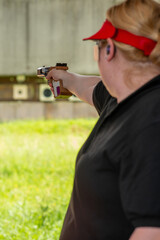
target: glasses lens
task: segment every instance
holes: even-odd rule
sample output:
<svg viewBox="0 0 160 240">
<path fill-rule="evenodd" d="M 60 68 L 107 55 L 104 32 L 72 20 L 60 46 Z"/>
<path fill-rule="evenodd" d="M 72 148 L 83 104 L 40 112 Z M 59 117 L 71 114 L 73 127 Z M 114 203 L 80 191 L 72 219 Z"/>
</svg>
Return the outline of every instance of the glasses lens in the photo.
<svg viewBox="0 0 160 240">
<path fill-rule="evenodd" d="M 101 48 L 107 45 L 107 40 L 98 40 L 97 39 L 96 44 L 94 47 L 94 57 L 95 61 L 98 61 L 99 60 L 100 48 Z"/>
<path fill-rule="evenodd" d="M 100 46 L 96 45 L 94 47 L 94 60 L 97 61 L 99 60 L 99 47 Z"/>
</svg>

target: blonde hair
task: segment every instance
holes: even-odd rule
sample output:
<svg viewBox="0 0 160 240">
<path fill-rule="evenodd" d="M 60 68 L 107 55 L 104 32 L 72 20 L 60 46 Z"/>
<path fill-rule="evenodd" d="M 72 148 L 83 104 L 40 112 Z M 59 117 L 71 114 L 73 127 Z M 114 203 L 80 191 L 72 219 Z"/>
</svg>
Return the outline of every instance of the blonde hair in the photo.
<svg viewBox="0 0 160 240">
<path fill-rule="evenodd" d="M 152 0 L 127 0 L 120 4 L 110 8 L 107 12 L 107 19 L 117 28 L 123 29 L 137 35 L 146 37 L 151 39 L 157 41 L 157 43 L 155 47 L 149 56 L 144 55 L 143 51 L 137 49 L 131 46 L 115 41 L 114 42 L 117 47 L 121 50 L 126 58 L 132 61 L 141 62 L 149 62 L 160 66 L 160 4 Z"/>
</svg>

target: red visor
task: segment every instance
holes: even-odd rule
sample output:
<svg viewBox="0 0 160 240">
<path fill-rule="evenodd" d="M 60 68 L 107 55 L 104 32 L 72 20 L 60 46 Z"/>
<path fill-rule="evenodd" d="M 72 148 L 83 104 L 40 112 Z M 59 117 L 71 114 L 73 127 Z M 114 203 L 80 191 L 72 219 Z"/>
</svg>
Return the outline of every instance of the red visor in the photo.
<svg viewBox="0 0 160 240">
<path fill-rule="evenodd" d="M 157 42 L 145 37 L 135 35 L 125 30 L 121 29 L 117 29 L 107 20 L 106 20 L 99 31 L 95 34 L 88 38 L 84 38 L 83 40 L 98 40 L 110 38 L 115 40 L 116 41 L 121 42 L 125 44 L 130 45 L 134 47 L 143 51 L 144 53 L 144 55 L 149 56 L 157 43 Z"/>
</svg>

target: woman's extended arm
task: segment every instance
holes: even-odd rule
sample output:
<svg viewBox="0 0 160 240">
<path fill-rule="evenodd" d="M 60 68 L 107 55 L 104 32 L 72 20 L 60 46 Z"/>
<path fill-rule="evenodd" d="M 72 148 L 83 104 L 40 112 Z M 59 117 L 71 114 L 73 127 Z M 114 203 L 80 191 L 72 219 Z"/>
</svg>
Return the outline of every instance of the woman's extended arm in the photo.
<svg viewBox="0 0 160 240">
<path fill-rule="evenodd" d="M 60 80 L 60 78 L 63 82 L 63 87 L 67 89 L 79 98 L 85 102 L 90 103 L 88 104 L 93 105 L 92 96 L 94 88 L 101 79 L 99 76 L 90 76 L 73 73 L 67 71 L 52 69 L 48 74 L 46 78 L 49 80 L 55 79 L 56 80 Z M 53 90 L 51 84 L 49 84 L 51 88 L 51 90 Z"/>
<path fill-rule="evenodd" d="M 129 240 L 160 240 L 160 228 L 158 227 L 140 227 L 136 228 Z"/>
</svg>

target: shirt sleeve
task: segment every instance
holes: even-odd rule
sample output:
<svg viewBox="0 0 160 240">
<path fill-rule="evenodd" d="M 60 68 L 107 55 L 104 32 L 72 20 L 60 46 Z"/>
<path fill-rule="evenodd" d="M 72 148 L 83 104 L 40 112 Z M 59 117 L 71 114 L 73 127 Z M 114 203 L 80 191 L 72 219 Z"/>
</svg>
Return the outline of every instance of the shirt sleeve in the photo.
<svg viewBox="0 0 160 240">
<path fill-rule="evenodd" d="M 121 161 L 120 178 L 120 189 L 121 197 L 123 208 L 128 219 L 130 220 L 134 227 L 147 226 L 160 227 L 160 120 L 147 127 L 140 133 L 136 136 L 130 149 L 127 154 L 127 157 Z"/>
<path fill-rule="evenodd" d="M 100 115 L 106 105 L 107 104 L 112 103 L 116 99 L 112 97 L 107 90 L 101 80 L 96 86 L 94 89 L 93 94 L 93 103 L 99 115 Z"/>
</svg>

